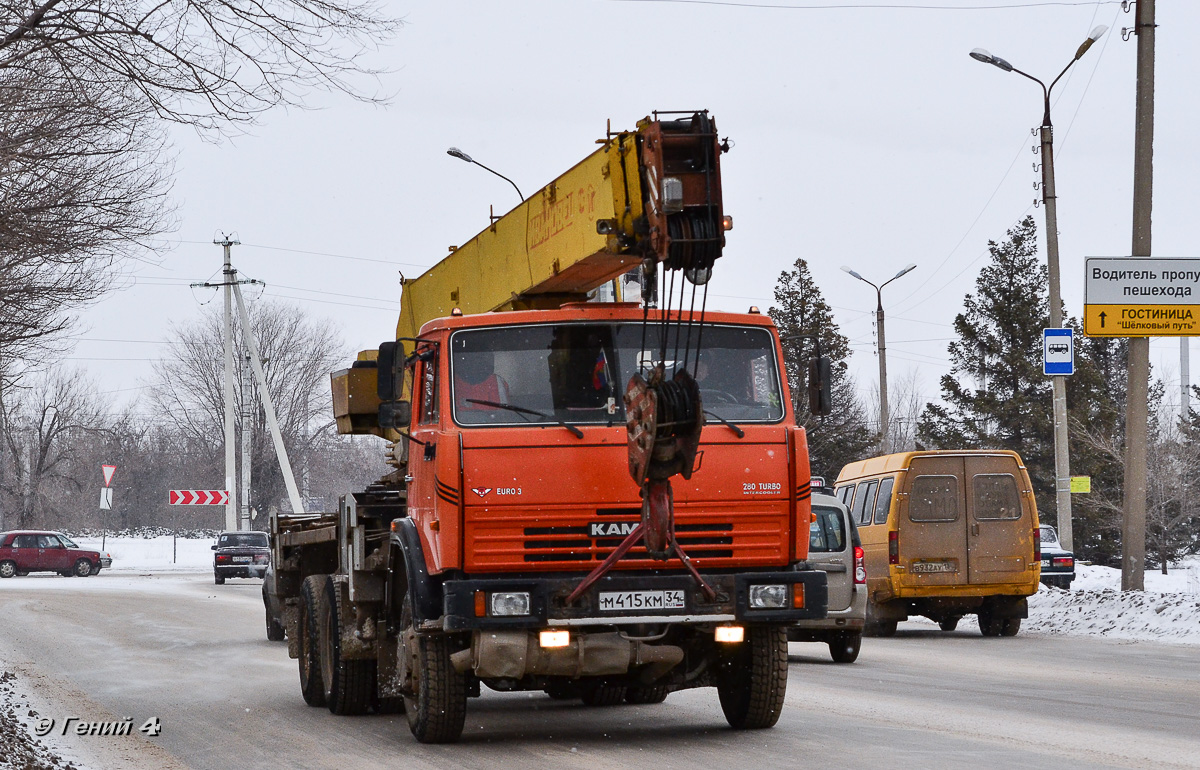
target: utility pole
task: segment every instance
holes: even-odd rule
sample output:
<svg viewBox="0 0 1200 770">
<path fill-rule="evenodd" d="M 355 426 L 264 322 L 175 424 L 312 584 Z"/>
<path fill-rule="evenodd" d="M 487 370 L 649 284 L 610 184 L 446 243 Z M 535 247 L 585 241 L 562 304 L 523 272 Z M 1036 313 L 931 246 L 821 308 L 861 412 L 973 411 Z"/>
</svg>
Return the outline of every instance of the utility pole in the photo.
<svg viewBox="0 0 1200 770">
<path fill-rule="evenodd" d="M 1180 337 L 1180 420 L 1185 423 L 1189 420 L 1190 404 L 1190 337 Z"/>
<path fill-rule="evenodd" d="M 1042 162 L 1042 188 L 1046 222 L 1047 261 L 1049 277 L 1049 304 L 1050 328 L 1062 329 L 1062 309 L 1055 183 L 1053 159 L 1053 129 L 1050 122 L 1049 96 L 1047 91 L 1043 124 L 1039 131 Z M 1055 486 L 1058 533 L 1063 548 L 1073 551 L 1073 528 L 1065 379 L 1064 375 L 1053 375 L 1052 379 L 1052 402 L 1055 467 Z"/>
<path fill-rule="evenodd" d="M 247 530 L 252 529 L 250 512 L 251 508 L 251 442 L 253 431 L 252 423 L 253 419 L 252 401 L 253 393 L 250 357 L 247 352 L 242 358 L 242 383 L 241 458 L 241 523 L 238 529 Z"/>
<path fill-rule="evenodd" d="M 236 278 L 236 272 L 231 265 L 231 247 L 241 242 L 224 235 L 221 240 L 213 241 L 223 247 L 224 326 L 224 383 L 223 387 L 224 421 L 225 487 L 230 497 L 226 507 L 225 530 L 236 530 L 238 509 L 237 501 L 235 429 L 234 378 L 232 320 L 232 288 Z"/>
<path fill-rule="evenodd" d="M 1128 342 L 1128 366 L 1123 518 L 1122 523 L 1122 591 L 1144 590 L 1147 472 L 1149 337 L 1133 337 Z M 1137 37 L 1137 75 L 1134 160 L 1132 257 L 1151 257 L 1151 243 L 1153 159 L 1155 0 L 1138 0 L 1136 4 L 1134 33 Z"/>
</svg>

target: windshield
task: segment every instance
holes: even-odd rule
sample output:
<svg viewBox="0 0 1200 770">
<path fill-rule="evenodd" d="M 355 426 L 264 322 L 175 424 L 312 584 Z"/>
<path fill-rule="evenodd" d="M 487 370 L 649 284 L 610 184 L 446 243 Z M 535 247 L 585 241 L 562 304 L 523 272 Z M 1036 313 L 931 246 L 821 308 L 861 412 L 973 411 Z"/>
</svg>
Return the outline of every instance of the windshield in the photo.
<svg viewBox="0 0 1200 770">
<path fill-rule="evenodd" d="M 461 425 L 538 424 L 562 422 L 573 424 L 619 424 L 625 421 L 622 397 L 628 383 L 640 366 L 647 370 L 660 362 L 659 327 L 646 326 L 644 346 L 641 322 L 618 324 L 575 324 L 505 327 L 458 331 L 451 337 L 454 420 Z M 767 330 L 759 327 L 705 326 L 698 363 L 694 351 L 687 365 L 699 384 L 705 410 L 732 422 L 775 422 L 784 416 L 773 338 Z M 675 359 L 675 337 L 671 333 L 664 365 L 668 379 L 685 361 Z"/>
<path fill-rule="evenodd" d="M 79 547 L 76 543 L 66 536 L 60 533 L 56 533 L 58 538 L 69 548 L 79 549 Z"/>
</svg>

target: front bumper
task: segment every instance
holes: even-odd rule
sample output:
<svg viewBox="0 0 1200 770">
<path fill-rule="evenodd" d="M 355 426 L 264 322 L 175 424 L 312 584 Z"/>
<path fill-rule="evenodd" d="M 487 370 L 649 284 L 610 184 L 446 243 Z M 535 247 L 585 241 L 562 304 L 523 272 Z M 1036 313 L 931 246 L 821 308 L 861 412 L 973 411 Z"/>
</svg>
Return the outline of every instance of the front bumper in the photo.
<svg viewBox="0 0 1200 770">
<path fill-rule="evenodd" d="M 716 601 L 710 602 L 689 575 L 677 573 L 666 575 L 660 573 L 607 575 L 600 580 L 572 605 L 565 605 L 565 599 L 584 578 L 584 574 L 556 575 L 533 578 L 495 578 L 450 580 L 443 583 L 444 609 L 444 626 L 447 630 L 605 626 L 648 623 L 691 624 L 737 622 L 789 623 L 802 620 L 825 618 L 827 611 L 826 574 L 816 570 L 754 573 L 704 574 L 704 578 L 717 593 Z M 680 590 L 686 598 L 682 609 L 627 610 L 600 610 L 600 593 Z M 530 615 L 509 617 L 476 616 L 475 597 L 478 590 L 488 594 L 497 591 L 528 591 L 530 595 Z M 783 584 L 789 586 L 788 595 L 792 597 L 795 583 L 803 586 L 804 606 L 800 608 L 756 609 L 749 606 L 750 587 L 757 584 Z"/>
</svg>

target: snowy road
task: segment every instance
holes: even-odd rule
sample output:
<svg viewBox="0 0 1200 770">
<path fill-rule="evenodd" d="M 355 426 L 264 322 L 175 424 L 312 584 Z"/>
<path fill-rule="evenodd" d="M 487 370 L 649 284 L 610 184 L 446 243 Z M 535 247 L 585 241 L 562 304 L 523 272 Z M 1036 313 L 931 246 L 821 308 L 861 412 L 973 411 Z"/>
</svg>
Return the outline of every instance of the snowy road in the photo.
<svg viewBox="0 0 1200 770">
<path fill-rule="evenodd" d="M 787 708 L 776 729 L 738 734 L 727 729 L 713 690 L 673 693 L 663 705 L 590 708 L 537 695 L 489 693 L 470 703 L 464 740 L 455 746 L 422 746 L 412 741 L 402 716 L 337 717 L 302 704 L 294 665 L 283 644 L 265 641 L 259 581 L 236 581 L 214 587 L 208 574 L 125 575 L 109 573 L 84 580 L 34 576 L 0 583 L 0 663 L 33 690 L 31 704 L 42 718 L 100 720 L 161 718 L 162 734 L 154 738 L 55 736 L 56 747 L 88 767 L 407 768 L 656 767 L 972 767 L 1200 767 L 1200 655 L 1194 646 L 1028 635 L 986 640 L 969 628 L 945 635 L 931 626 L 904 623 L 895 639 L 867 639 L 857 664 L 833 665 L 822 644 L 793 644 Z"/>
</svg>

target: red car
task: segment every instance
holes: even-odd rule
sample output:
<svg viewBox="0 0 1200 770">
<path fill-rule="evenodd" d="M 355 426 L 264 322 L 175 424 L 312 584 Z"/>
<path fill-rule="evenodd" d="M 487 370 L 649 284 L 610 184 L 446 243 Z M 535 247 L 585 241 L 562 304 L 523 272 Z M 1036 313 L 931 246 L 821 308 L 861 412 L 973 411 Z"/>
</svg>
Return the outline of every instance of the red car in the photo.
<svg viewBox="0 0 1200 770">
<path fill-rule="evenodd" d="M 0 533 L 0 579 L 26 575 L 32 572 L 56 572 L 62 575 L 84 577 L 97 573 L 102 565 L 100 552 L 82 549 L 58 533 L 45 531 L 11 531 Z"/>
</svg>

